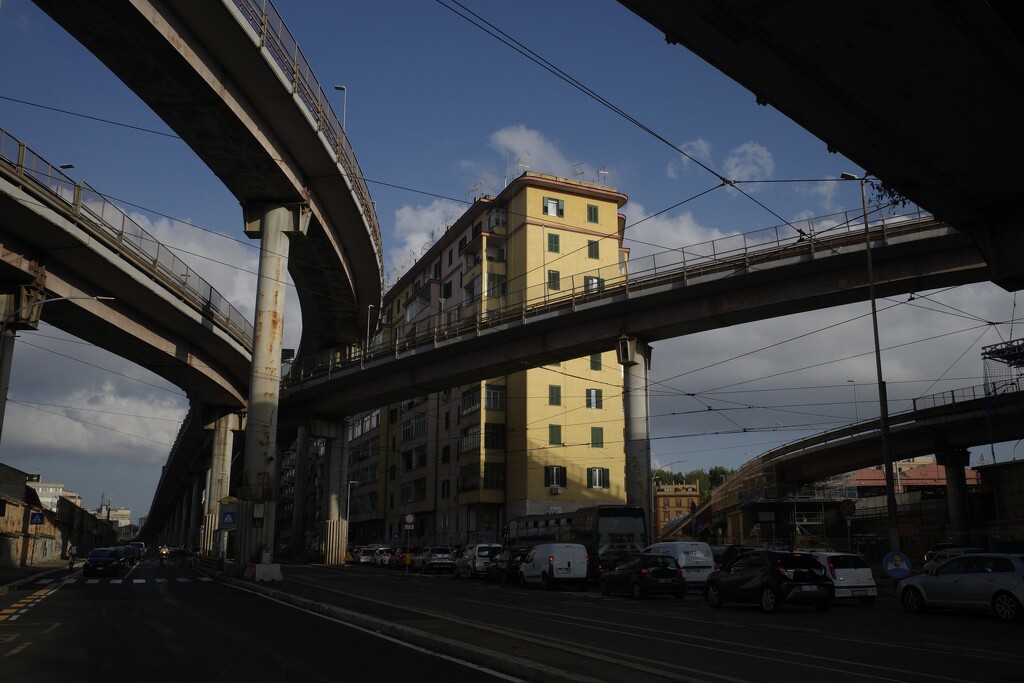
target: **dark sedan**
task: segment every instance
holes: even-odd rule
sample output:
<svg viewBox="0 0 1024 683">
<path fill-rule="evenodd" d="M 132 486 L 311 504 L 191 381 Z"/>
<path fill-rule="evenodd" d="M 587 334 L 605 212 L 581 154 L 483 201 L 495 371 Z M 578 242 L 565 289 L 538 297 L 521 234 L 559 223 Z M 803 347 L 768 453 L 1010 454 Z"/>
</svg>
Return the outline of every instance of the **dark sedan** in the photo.
<svg viewBox="0 0 1024 683">
<path fill-rule="evenodd" d="M 627 593 L 635 600 L 658 594 L 670 594 L 677 598 L 683 598 L 686 591 L 686 582 L 681 569 L 674 556 L 650 553 L 642 553 L 620 557 L 613 568 L 604 572 L 600 580 L 600 590 L 603 595 L 614 593 Z"/>
<path fill-rule="evenodd" d="M 116 548 L 97 548 L 90 551 L 83 565 L 83 572 L 84 576 L 90 576 L 98 574 L 108 574 L 116 577 L 120 572 L 122 563 Z"/>
<path fill-rule="evenodd" d="M 820 562 L 812 554 L 765 550 L 743 553 L 722 568 L 712 573 L 705 582 L 704 593 L 707 603 L 712 607 L 720 607 L 727 602 L 758 603 L 765 612 L 775 612 L 785 603 L 812 604 L 818 611 L 828 611 L 834 601 L 834 586 Z"/>
<path fill-rule="evenodd" d="M 485 570 L 485 578 L 491 582 L 510 583 L 518 581 L 519 567 L 530 550 L 526 547 L 513 547 L 503 550 L 495 556 Z"/>
</svg>

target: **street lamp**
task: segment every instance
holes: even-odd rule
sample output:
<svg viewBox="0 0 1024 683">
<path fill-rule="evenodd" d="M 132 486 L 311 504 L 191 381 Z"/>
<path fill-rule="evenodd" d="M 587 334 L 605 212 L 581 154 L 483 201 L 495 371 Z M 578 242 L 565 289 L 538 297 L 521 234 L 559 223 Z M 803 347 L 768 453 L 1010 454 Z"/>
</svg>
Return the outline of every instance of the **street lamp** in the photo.
<svg viewBox="0 0 1024 683">
<path fill-rule="evenodd" d="M 845 172 L 840 175 L 843 180 L 856 180 L 860 182 L 868 275 L 869 297 L 870 301 L 878 394 L 882 452 L 885 481 L 890 548 L 891 551 L 900 551 L 898 522 L 898 513 L 895 492 L 894 474 L 889 431 L 889 417 L 887 403 L 887 392 L 882 370 L 879 337 L 872 254 L 865 185 L 874 180 L 867 175 L 859 176 Z"/>
<path fill-rule="evenodd" d="M 343 106 L 342 129 L 344 133 L 346 131 L 347 101 L 347 87 L 343 85 L 337 85 L 339 86 L 334 86 L 334 90 L 342 92 L 343 98 Z"/>
<path fill-rule="evenodd" d="M 848 383 L 852 383 L 853 387 L 854 402 L 855 412 L 855 424 L 859 424 L 859 412 L 857 394 L 857 384 L 855 380 L 849 379 L 845 381 Z"/>
<path fill-rule="evenodd" d="M 113 300 L 113 297 L 95 296 L 65 296 L 38 300 L 20 307 L 3 316 L 0 326 L 0 439 L 2 439 L 3 426 L 13 354 L 13 345 L 6 342 L 9 335 L 13 341 L 16 332 L 9 328 L 20 312 L 45 304 L 49 302 L 75 300 Z"/>
</svg>

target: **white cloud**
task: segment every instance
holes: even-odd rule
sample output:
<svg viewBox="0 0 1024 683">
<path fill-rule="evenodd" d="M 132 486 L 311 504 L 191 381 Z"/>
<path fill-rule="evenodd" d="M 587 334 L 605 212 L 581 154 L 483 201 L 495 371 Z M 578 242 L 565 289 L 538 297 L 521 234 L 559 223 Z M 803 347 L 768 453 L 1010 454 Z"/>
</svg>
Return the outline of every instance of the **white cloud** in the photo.
<svg viewBox="0 0 1024 683">
<path fill-rule="evenodd" d="M 731 150 L 724 162 L 722 172 L 725 177 L 733 181 L 768 180 L 774 177 L 775 164 L 773 156 L 767 148 L 755 142 L 747 142 Z"/>
<path fill-rule="evenodd" d="M 516 176 L 528 169 L 535 172 L 550 174 L 568 178 L 581 177 L 589 181 L 596 182 L 598 172 L 590 165 L 583 162 L 574 162 L 564 156 L 556 144 L 548 140 L 538 131 L 527 128 L 521 124 L 497 130 L 490 137 L 490 147 L 501 155 L 502 160 L 509 159 L 511 176 Z"/>
<path fill-rule="evenodd" d="M 666 172 L 669 177 L 675 179 L 685 170 L 691 165 L 691 158 L 705 164 L 710 166 L 712 162 L 712 144 L 701 138 L 685 143 L 678 148 L 685 154 L 671 160 L 667 165 Z"/>
<path fill-rule="evenodd" d="M 467 206 L 454 201 L 443 199 L 436 199 L 426 206 L 403 206 L 395 212 L 395 226 L 392 233 L 392 246 L 387 250 L 385 269 L 387 273 L 395 275 L 387 279 L 396 279 L 405 273 L 432 244 L 465 212 Z"/>
</svg>

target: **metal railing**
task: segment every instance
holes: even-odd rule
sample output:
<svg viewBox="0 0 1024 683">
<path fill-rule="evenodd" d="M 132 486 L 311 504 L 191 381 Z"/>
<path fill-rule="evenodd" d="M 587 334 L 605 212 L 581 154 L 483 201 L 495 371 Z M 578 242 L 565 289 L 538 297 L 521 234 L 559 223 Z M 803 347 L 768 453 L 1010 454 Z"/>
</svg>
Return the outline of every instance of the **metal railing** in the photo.
<svg viewBox="0 0 1024 683">
<path fill-rule="evenodd" d="M 50 207 L 60 213 L 162 286 L 220 328 L 251 353 L 254 326 L 202 277 L 175 255 L 173 251 L 159 242 L 121 209 L 86 183 L 77 183 L 35 153 L 25 144 L 0 128 L 0 171 Z"/>
<path fill-rule="evenodd" d="M 295 40 L 271 0 L 224 0 L 232 3 L 242 15 L 246 25 L 256 33 L 256 45 L 267 50 L 277 68 L 313 118 L 316 132 L 321 133 L 329 150 L 333 153 L 345 176 L 350 180 L 352 189 L 361 207 L 371 233 L 371 238 L 375 247 L 379 270 L 383 271 L 383 253 L 380 232 L 374 207 L 365 179 L 344 130 L 325 93 Z"/>
<path fill-rule="evenodd" d="M 426 347 L 457 336 L 478 334 L 485 329 L 514 321 L 523 321 L 560 310 L 633 294 L 671 284 L 687 285 L 741 274 L 752 270 L 829 257 L 865 247 L 862 213 L 845 212 L 741 234 L 736 234 L 560 278 L 557 283 L 551 281 L 515 288 L 513 282 L 505 282 L 499 296 L 487 296 L 485 283 L 458 305 L 423 315 L 418 319 L 394 323 L 388 341 L 376 339 L 326 350 L 296 359 L 282 383 L 292 387 L 382 355 L 398 355 L 419 347 Z M 885 243 L 896 238 L 930 231 L 944 225 L 920 210 L 878 220 L 870 224 L 870 241 Z"/>
<path fill-rule="evenodd" d="M 1019 378 L 996 383 L 992 382 L 985 384 L 945 391 L 913 399 L 913 411 L 923 410 L 943 406 L 954 405 L 995 395 L 1013 393 L 1022 391 Z"/>
</svg>

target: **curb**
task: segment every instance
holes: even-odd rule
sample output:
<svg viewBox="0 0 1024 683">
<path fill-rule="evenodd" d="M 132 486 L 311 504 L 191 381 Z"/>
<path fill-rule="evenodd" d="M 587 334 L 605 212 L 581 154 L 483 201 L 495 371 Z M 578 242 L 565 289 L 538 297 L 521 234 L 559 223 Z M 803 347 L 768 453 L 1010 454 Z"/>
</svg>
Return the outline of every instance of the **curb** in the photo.
<svg viewBox="0 0 1024 683">
<path fill-rule="evenodd" d="M 66 567 L 56 567 L 51 569 L 40 571 L 0 586 L 0 595 L 13 591 L 19 590 L 24 585 L 57 573 L 63 572 L 67 572 Z"/>
</svg>

